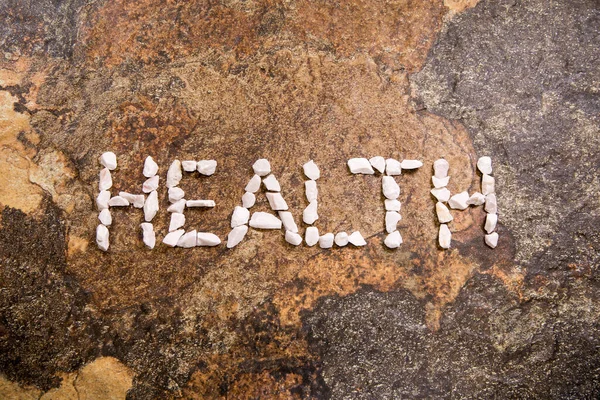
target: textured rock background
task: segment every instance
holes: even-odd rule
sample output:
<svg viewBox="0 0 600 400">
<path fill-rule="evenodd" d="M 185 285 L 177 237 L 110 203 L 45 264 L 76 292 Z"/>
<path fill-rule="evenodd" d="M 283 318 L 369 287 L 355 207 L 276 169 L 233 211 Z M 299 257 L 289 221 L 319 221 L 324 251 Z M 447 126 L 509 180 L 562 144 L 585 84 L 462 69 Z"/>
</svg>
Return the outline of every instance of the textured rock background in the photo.
<svg viewBox="0 0 600 400">
<path fill-rule="evenodd" d="M 597 398 L 600 392 L 599 220 L 600 8 L 598 1 L 355 1 L 344 3 L 321 1 L 103 1 L 29 2 L 17 0 L 0 3 L 0 206 L 0 397 L 9 398 L 438 398 Z M 182 186 L 190 196 L 216 199 L 218 207 L 208 212 L 187 212 L 187 226 L 226 235 L 230 212 L 239 202 L 255 158 L 268 157 L 298 222 L 304 205 L 301 165 L 311 157 L 321 166 L 319 229 L 325 231 L 360 229 L 370 242 L 365 249 L 289 248 L 281 233 L 253 231 L 237 249 L 144 249 L 136 228 L 143 218 L 140 210 L 114 211 L 110 253 L 99 252 L 94 243 L 98 156 L 108 149 L 120 157 L 113 190 L 140 192 L 142 160 L 150 154 L 158 161 L 163 179 L 171 159 L 218 159 L 217 173 L 211 178 L 185 177 Z M 453 250 L 438 250 L 428 168 L 400 176 L 404 243 L 398 251 L 386 251 L 379 178 L 350 176 L 344 161 L 351 157 L 377 155 L 423 159 L 427 168 L 441 155 L 451 161 L 451 191 L 478 188 L 474 160 L 485 153 L 494 159 L 500 210 L 500 245 L 492 251 L 482 243 L 482 210 L 460 212 L 454 224 Z M 160 233 L 167 229 L 166 191 L 161 187 L 161 210 L 155 220 Z M 262 196 L 256 208 L 268 209 Z"/>
</svg>

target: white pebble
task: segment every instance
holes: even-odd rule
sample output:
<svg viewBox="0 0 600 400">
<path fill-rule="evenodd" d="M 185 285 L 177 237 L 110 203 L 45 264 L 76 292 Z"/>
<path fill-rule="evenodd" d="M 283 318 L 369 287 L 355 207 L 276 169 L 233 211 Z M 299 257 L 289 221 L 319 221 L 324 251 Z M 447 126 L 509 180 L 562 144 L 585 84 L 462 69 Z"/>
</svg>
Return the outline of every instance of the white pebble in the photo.
<svg viewBox="0 0 600 400">
<path fill-rule="evenodd" d="M 447 206 L 440 202 L 436 202 L 436 212 L 438 219 L 439 222 L 443 224 L 449 222 L 453 220 L 453 218 Z"/>
<path fill-rule="evenodd" d="M 286 210 L 288 209 L 288 206 L 286 202 L 280 193 L 266 192 L 266 196 L 270 205 L 271 209 L 275 211 Z"/>
<path fill-rule="evenodd" d="M 197 162 L 193 160 L 185 160 L 187 161 L 182 161 L 182 167 L 184 171 L 188 172 L 192 172 L 196 171 L 197 167 Z"/>
<path fill-rule="evenodd" d="M 459 193 L 451 197 L 448 202 L 448 205 L 453 209 L 465 210 L 468 206 L 469 195 L 468 192 L 464 191 L 464 192 Z"/>
<path fill-rule="evenodd" d="M 198 232 L 197 235 L 197 240 L 196 245 L 198 246 L 209 247 L 213 247 L 218 245 L 221 243 L 221 239 L 216 235 L 212 233 L 206 232 Z"/>
<path fill-rule="evenodd" d="M 142 231 L 143 242 L 148 248 L 152 249 L 155 247 L 156 239 L 155 233 L 153 229 L 153 225 L 150 223 L 145 222 L 140 224 Z"/>
<path fill-rule="evenodd" d="M 318 190 L 316 181 L 312 180 L 307 180 L 309 181 L 305 181 L 305 192 L 307 200 L 310 202 L 317 200 L 318 196 Z"/>
<path fill-rule="evenodd" d="M 485 196 L 478 192 L 476 192 L 472 195 L 471 195 L 467 201 L 467 204 L 477 206 L 481 205 L 485 203 Z"/>
<path fill-rule="evenodd" d="M 491 175 L 484 174 L 482 178 L 481 186 L 482 188 L 482 194 L 486 195 L 490 194 L 495 193 L 495 181 L 494 177 L 490 176 Z"/>
<path fill-rule="evenodd" d="M 112 152 L 104 152 L 100 157 L 100 162 L 102 165 L 110 170 L 113 170 L 117 168 L 117 162 L 116 155 Z"/>
<path fill-rule="evenodd" d="M 477 167 L 482 174 L 488 174 L 488 175 L 492 173 L 492 162 L 491 158 L 487 156 L 483 156 L 478 159 L 477 163 Z"/>
<path fill-rule="evenodd" d="M 232 248 L 239 244 L 244 238 L 248 231 L 248 226 L 246 225 L 242 225 L 232 229 L 229 234 L 228 233 L 226 248 Z"/>
<path fill-rule="evenodd" d="M 295 246 L 299 246 L 302 242 L 302 238 L 297 232 L 293 232 L 288 230 L 285 234 L 285 241 Z"/>
<path fill-rule="evenodd" d="M 197 233 L 196 229 L 186 233 L 180 237 L 177 243 L 177 247 L 187 248 L 191 248 L 196 246 L 197 240 Z"/>
<path fill-rule="evenodd" d="M 247 224 L 249 220 L 250 214 L 249 210 L 246 208 L 238 206 L 236 206 L 232 214 L 231 221 L 231 228 L 234 228 L 241 225 Z"/>
<path fill-rule="evenodd" d="M 303 221 L 307 224 L 313 224 L 319 217 L 317 212 L 318 208 L 318 203 L 315 199 L 315 201 L 311 201 L 307 207 L 303 210 Z"/>
<path fill-rule="evenodd" d="M 142 208 L 144 204 L 145 200 L 145 196 L 140 194 L 141 195 L 137 195 L 131 194 L 127 192 L 119 192 L 119 196 L 123 197 L 124 198 L 131 204 L 136 208 Z"/>
<path fill-rule="evenodd" d="M 173 212 L 178 213 L 183 213 L 184 209 L 185 209 L 186 201 L 185 199 L 182 199 L 170 205 L 167 209 L 168 212 L 173 213 Z"/>
<path fill-rule="evenodd" d="M 110 200 L 111 196 L 110 192 L 106 190 L 102 190 L 98 195 L 96 200 L 96 204 L 99 211 L 101 211 L 108 208 L 108 201 Z"/>
<path fill-rule="evenodd" d="M 400 175 L 402 169 L 401 164 L 398 160 L 390 158 L 386 160 L 386 174 L 389 176 L 393 176 Z"/>
<path fill-rule="evenodd" d="M 145 181 L 144 182 L 142 186 L 142 191 L 145 193 L 149 193 L 155 190 L 157 190 L 159 183 L 159 177 L 160 176 L 156 175 L 149 178 Z"/>
<path fill-rule="evenodd" d="M 152 191 L 148 196 L 144 204 L 143 211 L 144 209 L 145 222 L 149 222 L 153 219 L 157 212 L 159 208 L 158 200 L 158 196 L 156 191 Z"/>
<path fill-rule="evenodd" d="M 348 239 L 351 244 L 358 247 L 359 246 L 364 246 L 367 244 L 361 233 L 358 231 L 356 231 L 349 235 Z"/>
<path fill-rule="evenodd" d="M 447 176 L 443 178 L 438 178 L 434 176 L 432 176 L 432 181 L 435 188 L 441 188 L 447 186 L 449 182 L 450 177 L 448 176 Z"/>
<path fill-rule="evenodd" d="M 384 202 L 386 211 L 395 211 L 399 212 L 401 208 L 401 204 L 400 201 L 396 200 L 386 199 Z"/>
<path fill-rule="evenodd" d="M 489 212 L 486 216 L 485 227 L 485 229 L 488 234 L 493 232 L 495 229 L 497 224 L 498 218 L 497 214 L 489 214 Z"/>
<path fill-rule="evenodd" d="M 106 226 L 100 224 L 97 226 L 96 235 L 96 241 L 97 245 L 101 250 L 106 251 L 108 250 L 109 244 L 109 232 Z"/>
<path fill-rule="evenodd" d="M 261 179 L 259 175 L 254 175 L 250 180 L 246 186 L 244 191 L 254 193 L 259 190 L 261 182 Z"/>
<path fill-rule="evenodd" d="M 174 203 L 184 198 L 185 194 L 185 193 L 181 188 L 177 187 L 172 187 L 168 189 L 168 196 L 170 203 Z"/>
<path fill-rule="evenodd" d="M 269 161 L 266 159 L 258 159 L 253 165 L 253 169 L 256 175 L 261 176 L 265 176 L 271 173 L 271 167 Z"/>
<path fill-rule="evenodd" d="M 190 208 L 197 207 L 215 207 L 216 204 L 214 200 L 187 200 L 186 203 L 186 207 Z"/>
<path fill-rule="evenodd" d="M 316 180 L 320 178 L 320 171 L 318 167 L 314 162 L 315 161 L 311 160 L 310 161 L 304 164 L 303 167 L 304 174 L 311 180 Z"/>
<path fill-rule="evenodd" d="M 419 160 L 403 160 L 401 163 L 401 168 L 404 169 L 417 169 L 422 167 L 423 166 L 423 162 Z"/>
<path fill-rule="evenodd" d="M 400 188 L 393 177 L 389 176 L 382 176 L 382 189 L 384 196 L 388 199 L 393 200 L 398 198 L 400 194 Z"/>
<path fill-rule="evenodd" d="M 305 241 L 307 245 L 311 247 L 317 244 L 319 240 L 319 233 L 318 228 L 314 227 L 308 227 L 305 232 Z"/>
<path fill-rule="evenodd" d="M 197 169 L 200 174 L 207 176 L 213 175 L 215 173 L 217 165 L 217 161 L 215 160 L 200 160 L 197 164 Z"/>
<path fill-rule="evenodd" d="M 182 178 L 181 162 L 178 160 L 174 160 L 171 164 L 169 168 L 167 173 L 166 186 L 170 188 L 178 185 Z"/>
<path fill-rule="evenodd" d="M 278 215 L 282 222 L 284 227 L 286 230 L 291 232 L 296 233 L 298 232 L 298 228 L 294 220 L 292 213 L 288 211 L 279 211 Z"/>
<path fill-rule="evenodd" d="M 109 210 L 108 209 L 104 209 L 99 213 L 98 218 L 102 224 L 106 226 L 110 226 L 112 223 L 112 218 Z"/>
<path fill-rule="evenodd" d="M 156 175 L 159 169 L 157 164 L 150 155 L 145 160 L 143 170 L 143 175 L 148 178 L 149 178 Z"/>
<path fill-rule="evenodd" d="M 395 231 L 390 233 L 385 237 L 384 243 L 388 248 L 393 249 L 397 248 L 403 243 L 402 238 L 399 231 Z"/>
<path fill-rule="evenodd" d="M 369 159 L 371 166 L 379 172 L 383 174 L 385 170 L 385 159 L 381 156 L 376 156 Z"/>
<path fill-rule="evenodd" d="M 163 243 L 170 247 L 175 247 L 177 244 L 179 240 L 183 235 L 186 231 L 184 229 L 180 229 L 173 232 L 168 233 L 163 239 Z"/>
<path fill-rule="evenodd" d="M 431 193 L 437 200 L 442 202 L 446 202 L 449 200 L 451 193 L 447 188 L 443 187 L 441 188 L 437 188 L 431 189 Z"/>
<path fill-rule="evenodd" d="M 486 196 L 486 199 L 484 209 L 487 213 L 496 214 L 497 212 L 497 202 L 496 195 L 494 194 L 490 194 Z"/>
<path fill-rule="evenodd" d="M 263 212 L 256 212 L 252 214 L 252 215 L 249 223 L 251 227 L 259 229 L 281 229 L 282 225 L 281 220 L 274 215 L 269 213 Z"/>
<path fill-rule="evenodd" d="M 392 211 L 387 211 L 386 214 L 385 220 L 386 228 L 387 233 L 391 233 L 397 230 L 397 226 L 398 222 L 402 219 L 400 214 L 398 212 Z"/>
<path fill-rule="evenodd" d="M 439 235 L 438 239 L 439 245 L 442 248 L 446 249 L 450 248 L 451 242 L 451 237 L 452 235 L 447 225 L 445 224 L 441 224 L 439 230 Z"/>
<path fill-rule="evenodd" d="M 242 197 L 242 204 L 244 208 L 250 208 L 254 205 L 256 201 L 256 197 L 253 193 L 249 192 L 246 192 Z"/>
<path fill-rule="evenodd" d="M 327 233 L 319 237 L 319 246 L 322 248 L 330 248 L 333 246 L 334 240 L 334 234 L 332 233 Z"/>
<path fill-rule="evenodd" d="M 344 247 L 345 246 L 349 243 L 348 236 L 347 232 L 340 232 L 336 234 L 334 240 L 336 245 L 340 247 Z"/>
<path fill-rule="evenodd" d="M 374 171 L 369 161 L 365 158 L 352 158 L 347 161 L 348 166 L 352 174 L 374 174 Z"/>
<path fill-rule="evenodd" d="M 271 174 L 262 180 L 267 190 L 279 192 L 281 189 L 280 185 L 275 176 Z"/>
<path fill-rule="evenodd" d="M 108 201 L 108 205 L 113 207 L 118 206 L 128 206 L 131 204 L 126 199 L 120 196 L 114 196 Z"/>
<path fill-rule="evenodd" d="M 497 246 L 498 242 L 499 236 L 497 232 L 493 232 L 493 233 L 486 235 L 485 236 L 485 242 L 490 248 L 494 248 Z"/>
<path fill-rule="evenodd" d="M 185 215 L 181 213 L 172 213 L 171 216 L 169 228 L 169 232 L 175 231 L 176 230 L 184 226 L 185 224 Z"/>
<path fill-rule="evenodd" d="M 104 168 L 100 171 L 99 178 L 99 190 L 101 191 L 106 190 L 111 188 L 113 183 L 112 180 L 111 174 L 108 168 Z"/>
<path fill-rule="evenodd" d="M 439 159 L 434 162 L 433 166 L 434 170 L 434 176 L 437 178 L 444 178 L 448 176 L 449 164 L 445 159 Z"/>
</svg>

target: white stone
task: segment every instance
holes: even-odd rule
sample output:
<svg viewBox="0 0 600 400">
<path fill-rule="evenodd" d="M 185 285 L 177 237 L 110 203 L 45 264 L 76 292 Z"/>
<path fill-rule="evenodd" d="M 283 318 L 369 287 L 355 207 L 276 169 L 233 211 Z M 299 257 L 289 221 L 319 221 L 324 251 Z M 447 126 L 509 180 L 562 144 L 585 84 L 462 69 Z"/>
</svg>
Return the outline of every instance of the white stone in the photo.
<svg viewBox="0 0 600 400">
<path fill-rule="evenodd" d="M 142 234 L 143 242 L 149 249 L 153 249 L 155 247 L 156 239 L 155 233 L 153 229 L 153 225 L 150 223 L 145 222 L 140 224 L 140 226 L 142 230 Z"/>
<path fill-rule="evenodd" d="M 477 163 L 477 167 L 482 174 L 488 174 L 488 175 L 492 173 L 492 161 L 490 157 L 488 156 L 483 156 L 478 159 Z"/>
<path fill-rule="evenodd" d="M 399 231 L 395 231 L 390 233 L 385 237 L 384 243 L 388 248 L 393 249 L 397 248 L 403 243 L 402 238 Z"/>
<path fill-rule="evenodd" d="M 495 229 L 497 224 L 498 218 L 497 214 L 489 214 L 489 212 L 486 216 L 485 227 L 485 229 L 488 234 L 493 232 Z"/>
<path fill-rule="evenodd" d="M 97 245 L 101 250 L 106 251 L 108 250 L 109 244 L 109 232 L 106 226 L 100 224 L 97 226 L 96 233 L 96 241 Z"/>
<path fill-rule="evenodd" d="M 352 174 L 374 174 L 374 171 L 369 161 L 365 158 L 352 158 L 347 161 L 348 166 Z"/>
<path fill-rule="evenodd" d="M 401 208 L 401 204 L 399 200 L 386 199 L 384 202 L 386 211 L 395 211 L 399 212 Z"/>
<path fill-rule="evenodd" d="M 168 196 L 170 203 L 174 203 L 184 198 L 185 194 L 185 193 L 181 188 L 177 187 L 172 187 L 168 189 Z"/>
<path fill-rule="evenodd" d="M 482 188 L 482 194 L 485 195 L 495 193 L 495 181 L 494 177 L 490 176 L 491 175 L 484 174 L 482 178 L 481 186 Z"/>
<path fill-rule="evenodd" d="M 180 229 L 173 232 L 168 233 L 163 239 L 163 243 L 170 247 L 175 247 L 177 244 L 180 238 L 184 235 L 185 231 L 184 229 Z"/>
<path fill-rule="evenodd" d="M 334 240 L 336 245 L 340 247 L 342 247 L 346 246 L 349 242 L 348 237 L 350 236 L 346 233 L 348 232 L 340 232 L 336 234 Z"/>
<path fill-rule="evenodd" d="M 246 225 L 242 225 L 232 229 L 229 234 L 228 233 L 226 248 L 232 248 L 239 244 L 244 238 L 248 231 L 248 226 Z"/>
<path fill-rule="evenodd" d="M 145 200 L 145 196 L 140 194 L 138 195 L 131 194 L 127 192 L 119 192 L 119 196 L 123 197 L 124 198 L 131 204 L 136 208 L 142 208 L 144 204 Z"/>
<path fill-rule="evenodd" d="M 197 240 L 197 233 L 196 229 L 186 233 L 180 237 L 177 243 L 177 247 L 187 248 L 191 248 L 196 246 Z"/>
<path fill-rule="evenodd" d="M 496 214 L 497 212 L 497 202 L 496 195 L 494 194 L 490 194 L 486 196 L 486 199 L 484 209 L 487 213 Z"/>
<path fill-rule="evenodd" d="M 437 188 L 431 189 L 431 193 L 437 200 L 442 202 L 446 202 L 449 200 L 451 193 L 446 187 L 441 187 L 443 188 Z"/>
<path fill-rule="evenodd" d="M 248 192 L 254 193 L 259 190 L 261 182 L 261 177 L 258 175 L 254 175 L 249 181 L 245 188 L 245 191 Z"/>
<path fill-rule="evenodd" d="M 312 180 L 307 180 L 309 181 L 305 181 L 305 191 L 306 197 L 309 202 L 316 201 L 318 197 L 318 190 L 316 181 Z"/>
<path fill-rule="evenodd" d="M 262 180 L 267 190 L 279 192 L 281 188 L 279 183 L 274 175 L 271 174 Z"/>
<path fill-rule="evenodd" d="M 109 210 L 108 209 L 104 209 L 99 213 L 98 218 L 102 224 L 106 226 L 110 226 L 112 223 L 112 218 Z"/>
<path fill-rule="evenodd" d="M 231 228 L 234 228 L 241 225 L 247 224 L 249 220 L 250 214 L 249 210 L 246 208 L 238 206 L 236 206 L 232 214 L 231 221 Z"/>
<path fill-rule="evenodd" d="M 447 206 L 440 202 L 436 202 L 436 212 L 438 219 L 439 222 L 443 224 L 449 222 L 453 220 L 453 218 Z"/>
<path fill-rule="evenodd" d="M 108 168 L 104 168 L 100 171 L 99 178 L 99 190 L 101 191 L 106 190 L 111 188 L 113 183 L 112 180 L 111 174 Z"/>
<path fill-rule="evenodd" d="M 358 231 L 356 231 L 349 235 L 348 239 L 351 244 L 358 247 L 360 246 L 364 246 L 367 244 L 361 233 Z"/>
<path fill-rule="evenodd" d="M 147 197 L 143 207 L 145 220 L 146 222 L 150 222 L 156 214 L 159 208 L 158 200 L 158 196 L 156 191 L 152 191 Z"/>
<path fill-rule="evenodd" d="M 486 235 L 485 236 L 485 242 L 490 248 L 494 248 L 497 247 L 499 236 L 500 235 L 496 232 L 493 232 L 493 233 Z"/>
<path fill-rule="evenodd" d="M 311 180 L 316 180 L 320 178 L 320 171 L 317 165 L 315 164 L 313 160 L 309 161 L 303 165 L 303 169 L 305 176 L 309 178 Z"/>
<path fill-rule="evenodd" d="M 176 230 L 184 226 L 185 224 L 185 215 L 181 213 L 172 213 L 171 216 L 169 228 L 169 232 L 175 231 Z"/>
<path fill-rule="evenodd" d="M 383 174 L 385 170 L 385 159 L 381 156 L 375 156 L 368 160 L 373 168 L 379 172 Z"/>
<path fill-rule="evenodd" d="M 242 204 L 244 208 L 250 208 L 254 205 L 256 201 L 256 197 L 253 193 L 249 192 L 245 192 L 245 193 L 242 197 Z"/>
<path fill-rule="evenodd" d="M 182 161 L 182 167 L 184 171 L 188 172 L 192 172 L 196 171 L 197 167 L 197 162 L 194 160 L 185 160 L 187 161 Z"/>
<path fill-rule="evenodd" d="M 442 188 L 447 186 L 449 182 L 450 177 L 448 176 L 447 176 L 443 178 L 438 178 L 434 176 L 432 176 L 432 182 L 435 188 Z"/>
<path fill-rule="evenodd" d="M 207 176 L 213 175 L 215 173 L 217 165 L 217 161 L 215 160 L 200 160 L 197 164 L 197 169 L 200 174 Z"/>
<path fill-rule="evenodd" d="M 468 192 L 464 191 L 453 196 L 449 199 L 448 204 L 452 209 L 456 209 L 463 210 L 467 208 L 468 208 L 468 201 L 470 196 L 469 196 Z"/>
<path fill-rule="evenodd" d="M 258 159 L 253 165 L 253 169 L 256 175 L 261 176 L 265 176 L 271 173 L 271 167 L 269 161 L 266 159 Z"/>
<path fill-rule="evenodd" d="M 439 230 L 438 242 L 440 247 L 446 249 L 450 248 L 452 235 L 447 225 L 445 224 L 441 224 Z"/>
<path fill-rule="evenodd" d="M 422 167 L 423 166 L 423 162 L 419 160 L 406 160 L 406 159 L 401 162 L 401 168 L 404 169 L 417 169 Z"/>
<path fill-rule="evenodd" d="M 156 175 L 149 178 L 145 181 L 144 182 L 142 186 L 142 191 L 145 193 L 149 193 L 157 189 L 159 185 L 159 177 L 160 176 Z"/>
<path fill-rule="evenodd" d="M 398 222 L 402 219 L 400 214 L 398 212 L 392 211 L 387 211 L 386 214 L 385 220 L 386 228 L 387 233 L 391 233 L 397 230 L 397 226 Z"/>
<path fill-rule="evenodd" d="M 197 240 L 196 244 L 197 246 L 208 247 L 213 247 L 218 245 L 221 243 L 221 239 L 216 235 L 212 233 L 206 232 L 198 232 L 197 235 Z"/>
<path fill-rule="evenodd" d="M 283 210 L 287 210 L 288 206 L 284 199 L 280 193 L 266 192 L 266 196 L 270 205 L 271 209 L 277 211 Z"/>
<path fill-rule="evenodd" d="M 322 248 L 330 248 L 333 246 L 334 240 L 334 234 L 332 233 L 327 233 L 319 237 L 319 246 Z"/>
<path fill-rule="evenodd" d="M 114 196 L 108 201 L 108 205 L 112 207 L 119 206 L 128 206 L 131 204 L 126 199 L 120 196 Z"/>
<path fill-rule="evenodd" d="M 174 160 L 171 164 L 169 168 L 167 173 L 166 186 L 170 188 L 178 185 L 182 178 L 182 174 L 181 163 L 179 160 Z"/>
<path fill-rule="evenodd" d="M 305 234 L 305 241 L 307 245 L 311 247 L 317 244 L 319 240 L 319 232 L 317 227 L 311 226 L 306 229 Z"/>
<path fill-rule="evenodd" d="M 389 176 L 382 176 L 382 189 L 384 196 L 388 199 L 393 200 L 398 198 L 400 194 L 400 188 L 393 177 Z"/>
<path fill-rule="evenodd" d="M 467 204 L 477 206 L 481 205 L 485 203 L 485 196 L 479 192 L 475 192 L 475 193 L 471 195 L 467 201 Z"/>
<path fill-rule="evenodd" d="M 216 205 L 215 201 L 213 200 L 205 200 L 199 199 L 201 200 L 187 200 L 186 203 L 186 207 L 190 208 L 197 207 L 215 207 Z"/>
<path fill-rule="evenodd" d="M 282 222 L 284 227 L 286 230 L 291 232 L 296 233 L 298 232 L 298 228 L 294 220 L 292 213 L 288 211 L 279 211 L 278 215 Z"/>
<path fill-rule="evenodd" d="M 117 160 L 116 155 L 112 152 L 104 152 L 100 157 L 100 162 L 102 165 L 110 170 L 113 170 L 117 168 Z"/>
<path fill-rule="evenodd" d="M 178 213 L 183 213 L 184 209 L 185 209 L 186 201 L 185 199 L 182 199 L 170 205 L 167 209 L 168 212 L 173 213 L 173 212 Z"/>
<path fill-rule="evenodd" d="M 145 160 L 143 170 L 143 175 L 148 178 L 149 178 L 156 175 L 158 171 L 159 168 L 157 164 L 150 155 Z"/>
<path fill-rule="evenodd" d="M 106 190 L 102 190 L 104 191 L 100 191 L 97 197 L 96 202 L 97 207 L 99 211 L 101 211 L 108 208 L 108 201 L 110 200 L 111 196 L 110 192 Z"/>
<path fill-rule="evenodd" d="M 285 241 L 295 246 L 299 246 L 302 242 L 302 238 L 297 232 L 287 231 L 286 230 L 285 237 Z"/>
<path fill-rule="evenodd" d="M 389 176 L 393 176 L 400 175 L 402 169 L 401 164 L 398 160 L 390 158 L 386 159 L 386 174 Z"/>
<path fill-rule="evenodd" d="M 282 229 L 282 224 L 281 220 L 274 215 L 269 213 L 263 212 L 256 212 L 252 214 L 252 215 L 249 223 L 251 227 L 259 229 Z"/>
<path fill-rule="evenodd" d="M 315 201 L 311 201 L 307 207 L 303 210 L 303 221 L 307 224 L 313 224 L 319 217 L 317 212 L 318 208 L 318 203 L 315 199 Z"/>
<path fill-rule="evenodd" d="M 448 176 L 449 164 L 445 159 L 439 159 L 434 162 L 433 166 L 434 170 L 434 176 L 437 178 L 444 178 Z"/>
</svg>

